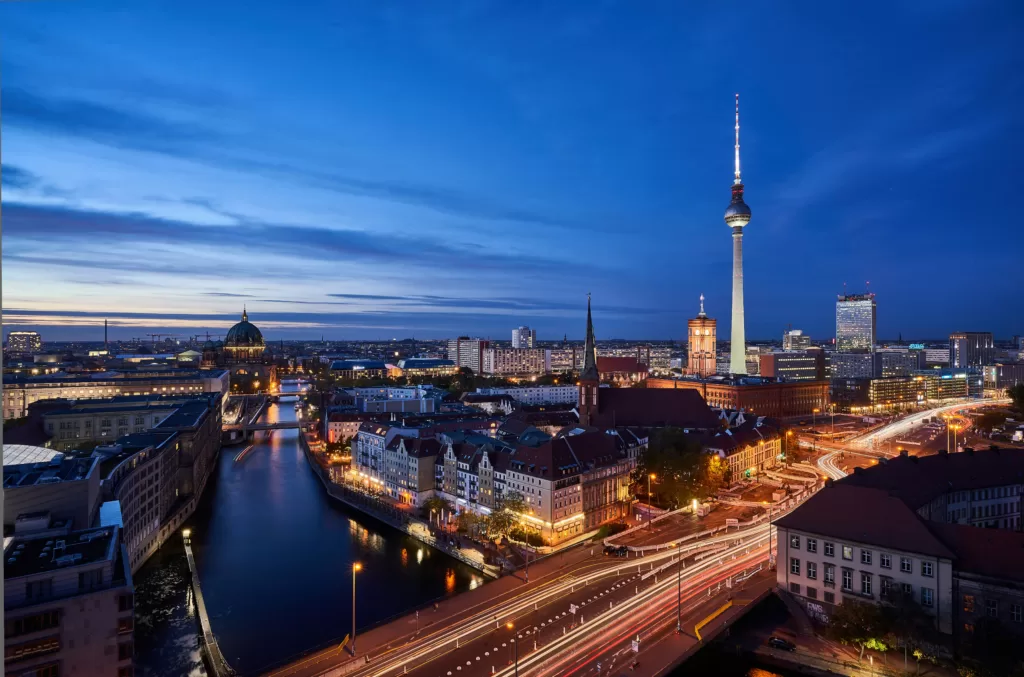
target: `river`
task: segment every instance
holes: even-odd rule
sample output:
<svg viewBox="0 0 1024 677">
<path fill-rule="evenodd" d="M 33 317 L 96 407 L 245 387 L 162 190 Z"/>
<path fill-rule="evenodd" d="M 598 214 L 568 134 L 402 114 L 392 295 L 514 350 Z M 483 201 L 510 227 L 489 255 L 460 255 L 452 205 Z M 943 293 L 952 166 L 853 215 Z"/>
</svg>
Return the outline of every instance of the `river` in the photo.
<svg viewBox="0 0 1024 677">
<path fill-rule="evenodd" d="M 357 560 L 364 566 L 357 579 L 357 625 L 361 630 L 420 605 L 483 584 L 479 572 L 391 528 L 329 499 L 304 457 L 295 429 L 258 434 L 257 442 L 241 461 L 233 460 L 244 446 L 223 448 L 215 477 L 210 482 L 195 513 L 187 523 L 211 623 L 227 661 L 241 674 L 253 674 L 313 648 L 340 641 L 351 629 L 351 564 Z M 143 677 L 205 676 L 199 648 L 200 637 L 188 585 L 188 570 L 180 537 L 171 538 L 136 574 L 136 672 Z M 292 400 L 270 407 L 263 418 L 270 422 L 296 420 Z M 284 392 L 295 392 L 295 384 L 285 384 Z"/>
</svg>

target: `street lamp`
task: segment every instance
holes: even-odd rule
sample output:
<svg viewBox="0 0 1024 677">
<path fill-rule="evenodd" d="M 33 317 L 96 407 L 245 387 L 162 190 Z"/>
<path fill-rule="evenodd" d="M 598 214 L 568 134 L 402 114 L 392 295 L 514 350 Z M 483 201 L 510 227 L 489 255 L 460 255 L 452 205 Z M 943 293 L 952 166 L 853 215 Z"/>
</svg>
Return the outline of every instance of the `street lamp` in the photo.
<svg viewBox="0 0 1024 677">
<path fill-rule="evenodd" d="M 651 485 L 651 481 L 656 478 L 656 474 L 651 472 L 648 476 L 648 501 L 649 505 L 648 516 L 648 525 L 650 526 L 652 518 L 652 506 Z"/>
<path fill-rule="evenodd" d="M 812 413 L 812 429 L 816 427 L 816 414 L 820 412 L 820 408 L 813 408 Z"/>
<path fill-rule="evenodd" d="M 682 633 L 681 618 L 681 572 L 682 568 L 681 551 L 681 541 L 675 544 L 677 551 L 677 626 L 676 630 L 677 634 Z"/>
<path fill-rule="evenodd" d="M 356 647 L 356 574 L 362 570 L 362 564 L 356 561 L 352 566 L 352 641 L 351 648 L 353 656 L 355 655 Z"/>
<path fill-rule="evenodd" d="M 518 677 L 518 642 L 515 635 L 514 630 L 514 625 L 512 622 L 508 622 L 506 626 L 509 630 L 513 631 L 513 636 L 511 640 L 515 646 L 515 659 L 514 676 Z"/>
</svg>

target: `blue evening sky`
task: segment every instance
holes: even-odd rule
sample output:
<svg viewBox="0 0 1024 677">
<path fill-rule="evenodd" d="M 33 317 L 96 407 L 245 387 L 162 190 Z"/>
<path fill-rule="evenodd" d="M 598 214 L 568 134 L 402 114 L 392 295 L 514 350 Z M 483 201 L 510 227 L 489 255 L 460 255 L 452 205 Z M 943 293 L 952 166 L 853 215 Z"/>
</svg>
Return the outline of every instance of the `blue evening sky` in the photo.
<svg viewBox="0 0 1024 677">
<path fill-rule="evenodd" d="M 834 296 L 844 289 L 876 291 L 882 337 L 941 337 L 954 330 L 990 330 L 1001 336 L 1024 332 L 1024 247 L 1018 205 L 1024 174 L 1024 3 L 978 1 L 830 3 L 792 2 L 82 2 L 0 4 L 4 324 L 40 328 L 45 339 L 102 338 L 102 318 L 110 318 L 114 338 L 128 338 L 161 328 L 183 335 L 225 330 L 245 305 L 268 338 L 364 338 L 474 334 L 505 339 L 516 324 L 535 326 L 542 339 L 583 336 L 586 292 L 593 292 L 598 338 L 682 338 L 700 294 L 728 337 L 732 242 L 722 218 L 732 181 L 733 93 L 741 93 L 743 176 L 753 217 L 745 236 L 747 337 L 778 337 L 789 323 L 823 339 L 834 335 Z"/>
</svg>

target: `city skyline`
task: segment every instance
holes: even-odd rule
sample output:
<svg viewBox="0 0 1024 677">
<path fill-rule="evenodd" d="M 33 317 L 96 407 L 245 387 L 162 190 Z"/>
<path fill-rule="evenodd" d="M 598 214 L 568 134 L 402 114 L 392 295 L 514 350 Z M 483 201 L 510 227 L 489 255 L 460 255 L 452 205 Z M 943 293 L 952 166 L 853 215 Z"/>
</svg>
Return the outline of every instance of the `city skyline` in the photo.
<svg viewBox="0 0 1024 677">
<path fill-rule="evenodd" d="M 965 329 L 1016 335 L 1024 275 L 1013 259 L 1016 231 L 997 196 L 1011 193 L 1021 174 L 1020 122 L 1011 115 L 1024 92 L 1012 5 L 974 13 L 968 4 L 895 8 L 880 25 L 869 9 L 858 14 L 678 9 L 638 18 L 617 7 L 532 12 L 468 6 L 445 17 L 366 6 L 304 13 L 248 4 L 242 21 L 228 5 L 200 13 L 145 8 L 126 16 L 113 8 L 35 4 L 4 6 L 3 92 L 4 304 L 7 327 L 38 330 L 51 340 L 86 339 L 108 317 L 114 341 L 158 330 L 187 335 L 225 330 L 245 302 L 269 338 L 440 338 L 463 334 L 502 337 L 520 323 L 535 327 L 541 340 L 578 335 L 584 295 L 591 290 L 604 337 L 682 340 L 700 293 L 725 336 L 730 286 L 728 233 L 721 221 L 724 185 L 732 168 L 732 96 L 744 95 L 743 167 L 757 210 L 756 228 L 747 235 L 746 334 L 753 340 L 779 337 L 789 324 L 821 339 L 832 335 L 834 294 L 868 286 L 879 295 L 878 335 L 940 338 Z M 281 50 L 256 49 L 280 27 Z M 542 25 L 534 54 L 521 51 Z M 967 236 L 984 223 L 988 239 Z M 1004 283 L 988 284 L 994 270 Z"/>
</svg>

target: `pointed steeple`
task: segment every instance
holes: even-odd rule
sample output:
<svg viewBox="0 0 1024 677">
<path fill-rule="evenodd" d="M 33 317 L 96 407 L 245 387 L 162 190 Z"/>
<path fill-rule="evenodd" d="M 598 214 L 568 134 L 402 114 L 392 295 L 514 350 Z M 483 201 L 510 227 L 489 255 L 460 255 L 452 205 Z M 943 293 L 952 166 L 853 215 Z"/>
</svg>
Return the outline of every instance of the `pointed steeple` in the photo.
<svg viewBox="0 0 1024 677">
<path fill-rule="evenodd" d="M 597 352 L 592 319 L 590 294 L 588 292 L 588 305 L 587 320 L 586 341 L 584 351 L 584 364 L 580 376 L 580 381 L 591 381 L 596 382 L 600 380 L 597 364 Z"/>
<path fill-rule="evenodd" d="M 241 319 L 244 323 L 248 321 L 246 307 L 247 306 L 243 305 L 243 311 Z"/>
</svg>

